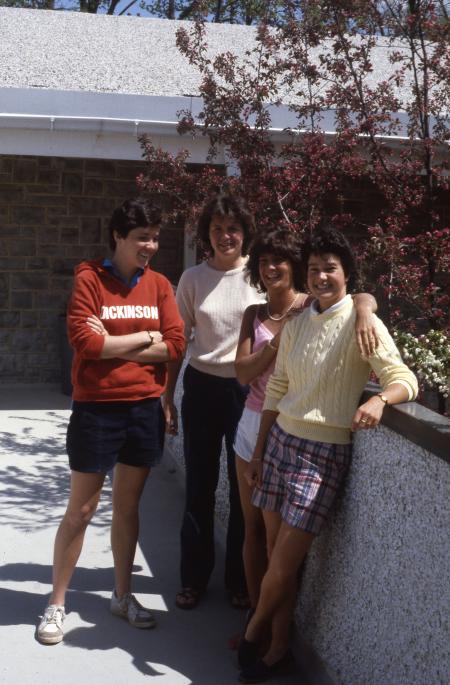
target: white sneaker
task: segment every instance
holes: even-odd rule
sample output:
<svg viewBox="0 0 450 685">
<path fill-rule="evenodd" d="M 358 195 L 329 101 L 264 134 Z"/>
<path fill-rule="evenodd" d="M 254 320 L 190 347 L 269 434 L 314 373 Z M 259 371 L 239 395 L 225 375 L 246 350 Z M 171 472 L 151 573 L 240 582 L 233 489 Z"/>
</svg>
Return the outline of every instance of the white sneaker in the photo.
<svg viewBox="0 0 450 685">
<path fill-rule="evenodd" d="M 139 628 L 152 628 L 156 626 L 156 621 L 152 613 L 147 608 L 143 607 L 131 593 L 127 593 L 119 600 L 115 591 L 113 591 L 110 604 L 110 609 L 113 614 L 125 618 L 133 626 Z"/>
<path fill-rule="evenodd" d="M 58 605 L 49 605 L 46 609 L 37 630 L 37 637 L 40 642 L 44 644 L 57 644 L 63 640 L 63 635 L 62 624 L 65 618 L 65 613 L 64 606 Z"/>
</svg>

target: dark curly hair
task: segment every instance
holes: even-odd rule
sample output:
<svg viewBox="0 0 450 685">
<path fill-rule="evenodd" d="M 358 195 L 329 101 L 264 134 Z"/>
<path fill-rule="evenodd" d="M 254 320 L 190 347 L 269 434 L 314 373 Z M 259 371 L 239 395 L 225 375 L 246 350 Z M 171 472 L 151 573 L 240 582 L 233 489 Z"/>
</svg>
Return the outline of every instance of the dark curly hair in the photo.
<svg viewBox="0 0 450 685">
<path fill-rule="evenodd" d="M 301 264 L 302 254 L 302 241 L 300 236 L 296 231 L 283 227 L 270 229 L 258 235 L 253 241 L 250 247 L 249 254 L 249 258 L 246 267 L 247 276 L 251 284 L 258 289 L 259 292 L 266 292 L 266 288 L 261 280 L 259 270 L 259 259 L 264 254 L 268 254 L 280 257 L 289 261 L 292 267 L 293 281 L 294 288 L 298 291 L 302 290 L 303 284 Z"/>
<path fill-rule="evenodd" d="M 205 250 L 211 252 L 212 248 L 209 237 L 210 224 L 214 216 L 226 217 L 232 217 L 241 226 L 244 236 L 242 250 L 243 256 L 247 255 L 249 246 L 255 230 L 255 225 L 253 216 L 243 199 L 229 191 L 221 191 L 207 202 L 203 208 L 198 221 L 197 232 L 197 237 Z"/>
<path fill-rule="evenodd" d="M 333 254 L 339 257 L 345 275 L 348 279 L 347 286 L 348 291 L 353 291 L 356 286 L 358 279 L 358 271 L 356 261 L 351 247 L 347 239 L 343 233 L 331 226 L 324 226 L 313 233 L 304 243 L 301 264 L 304 281 L 307 281 L 308 262 L 311 255 L 316 255 Z"/>
<path fill-rule="evenodd" d="M 114 237 L 114 230 L 122 237 L 125 238 L 132 229 L 139 228 L 156 227 L 160 225 L 162 221 L 162 213 L 161 209 L 150 201 L 144 198 L 133 199 L 125 200 L 122 205 L 118 207 L 114 210 L 109 223 L 109 243 L 111 250 L 115 251 L 116 245 L 116 241 Z"/>
</svg>

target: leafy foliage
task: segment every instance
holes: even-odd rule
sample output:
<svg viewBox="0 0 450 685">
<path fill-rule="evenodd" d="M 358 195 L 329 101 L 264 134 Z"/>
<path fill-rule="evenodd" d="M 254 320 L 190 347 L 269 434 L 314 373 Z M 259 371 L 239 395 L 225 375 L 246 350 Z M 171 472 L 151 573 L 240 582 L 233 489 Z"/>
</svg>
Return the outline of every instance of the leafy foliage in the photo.
<svg viewBox="0 0 450 685">
<path fill-rule="evenodd" d="M 178 30 L 178 48 L 201 73 L 202 112 L 195 121 L 190 111 L 180 112 L 179 131 L 183 134 L 209 137 L 209 161 L 217 163 L 225 154 L 236 173 L 226 181 L 243 194 L 254 211 L 260 228 L 281 223 L 306 234 L 321 222 L 329 219 L 348 232 L 358 250 L 365 289 L 375 292 L 388 324 L 417 336 L 431 329 L 449 332 L 450 229 L 445 223 L 449 202 L 448 158 L 450 95 L 449 23 L 445 4 L 424 0 L 374 2 L 370 0 L 304 0 L 285 2 L 275 27 L 264 21 L 255 29 L 255 41 L 241 60 L 230 51 L 214 56 L 208 54 L 206 24 L 198 19 L 189 31 L 183 27 Z M 143 141 L 149 172 L 141 180 L 142 188 L 154 193 L 157 184 L 161 193 L 168 179 L 171 191 L 177 198 L 176 208 L 192 226 L 201 201 L 223 181 L 215 167 L 208 167 L 188 180 L 184 161 L 164 159 L 165 171 L 161 166 L 160 152 L 148 141 Z M 287 131 L 277 131 L 273 120 L 279 106 L 288 102 L 293 124 Z M 389 61 L 384 77 L 374 78 L 379 57 Z M 207 13 L 207 2 L 196 6 Z M 334 133 L 330 135 L 330 116 Z"/>
</svg>

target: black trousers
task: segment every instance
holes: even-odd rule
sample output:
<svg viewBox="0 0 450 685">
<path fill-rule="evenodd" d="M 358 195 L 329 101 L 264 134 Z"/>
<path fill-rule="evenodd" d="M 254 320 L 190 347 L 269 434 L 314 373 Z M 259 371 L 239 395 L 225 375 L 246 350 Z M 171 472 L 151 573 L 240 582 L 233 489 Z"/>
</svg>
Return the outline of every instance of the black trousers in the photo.
<svg viewBox="0 0 450 685">
<path fill-rule="evenodd" d="M 235 378 L 222 378 L 200 372 L 188 365 L 185 371 L 183 382 L 182 418 L 184 437 L 184 451 L 186 474 L 186 503 L 181 532 L 181 582 L 183 587 L 191 587 L 203 592 L 207 585 L 215 563 L 214 534 L 214 520 L 215 494 L 218 481 L 223 438 L 225 438 L 229 484 L 229 505 L 230 509 L 227 532 L 225 571 L 225 588 L 231 592 L 245 592 L 246 586 L 242 555 L 244 525 L 238 490 L 233 443 L 247 393 L 247 388 L 240 385 Z"/>
</svg>

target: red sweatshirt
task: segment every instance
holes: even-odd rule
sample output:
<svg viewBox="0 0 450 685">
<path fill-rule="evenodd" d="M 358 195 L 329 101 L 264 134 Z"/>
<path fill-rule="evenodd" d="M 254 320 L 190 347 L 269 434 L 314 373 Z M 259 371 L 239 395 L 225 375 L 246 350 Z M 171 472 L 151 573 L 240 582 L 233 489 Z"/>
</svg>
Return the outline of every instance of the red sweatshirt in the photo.
<svg viewBox="0 0 450 685">
<path fill-rule="evenodd" d="M 101 260 L 81 263 L 76 269 L 73 289 L 68 311 L 68 336 L 75 353 L 72 368 L 73 399 L 79 401 L 131 401 L 160 396 L 164 391 L 166 380 L 166 366 L 165 362 L 144 364 L 120 359 L 100 359 L 105 337 L 92 331 L 86 323 L 87 316 L 94 315 L 101 319 L 104 326 L 110 335 L 123 335 L 144 330 L 160 331 L 167 346 L 171 360 L 181 358 L 184 350 L 184 325 L 178 311 L 171 284 L 164 276 L 147 268 L 136 285 L 130 288 L 107 270 Z"/>
</svg>

